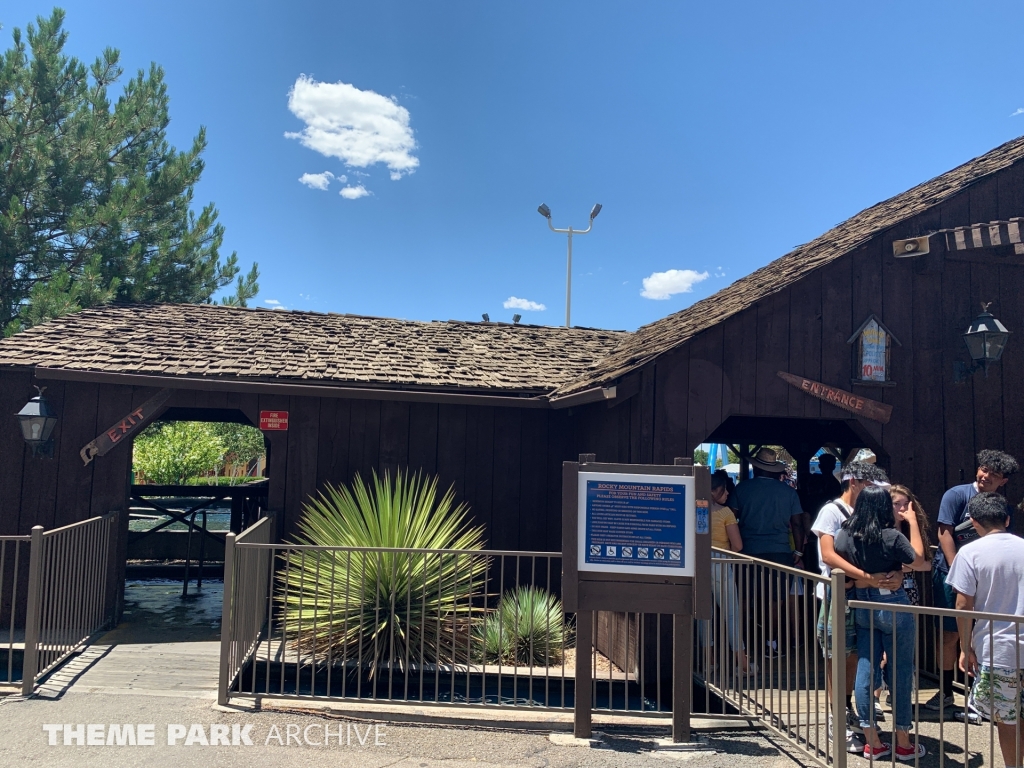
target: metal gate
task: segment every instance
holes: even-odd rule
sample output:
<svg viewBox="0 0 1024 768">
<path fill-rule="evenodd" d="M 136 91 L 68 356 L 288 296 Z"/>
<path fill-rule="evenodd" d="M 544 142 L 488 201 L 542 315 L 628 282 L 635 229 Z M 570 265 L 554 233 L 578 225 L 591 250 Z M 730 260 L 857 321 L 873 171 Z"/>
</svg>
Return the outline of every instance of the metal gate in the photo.
<svg viewBox="0 0 1024 768">
<path fill-rule="evenodd" d="M 118 512 L 111 513 L 49 531 L 38 525 L 32 529 L 29 547 L 29 565 L 22 686 L 22 695 L 30 695 L 38 681 L 54 669 L 99 631 L 107 627 L 113 616 L 112 568 L 117 537 Z"/>
</svg>

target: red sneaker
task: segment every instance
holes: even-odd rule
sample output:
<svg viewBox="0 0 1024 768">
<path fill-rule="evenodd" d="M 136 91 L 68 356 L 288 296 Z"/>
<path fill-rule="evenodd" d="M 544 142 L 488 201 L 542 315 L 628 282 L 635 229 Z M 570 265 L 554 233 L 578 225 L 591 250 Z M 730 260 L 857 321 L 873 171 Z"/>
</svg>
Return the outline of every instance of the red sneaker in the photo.
<svg viewBox="0 0 1024 768">
<path fill-rule="evenodd" d="M 863 752 L 863 756 L 867 759 L 872 760 L 876 760 L 890 756 L 892 753 L 891 745 L 883 742 L 880 747 L 873 747 L 869 744 L 865 745 Z"/>
<path fill-rule="evenodd" d="M 924 745 L 919 743 L 916 747 L 912 745 L 912 746 L 905 748 L 896 745 L 896 758 L 902 761 L 910 761 L 920 757 L 924 757 L 927 753 Z"/>
</svg>

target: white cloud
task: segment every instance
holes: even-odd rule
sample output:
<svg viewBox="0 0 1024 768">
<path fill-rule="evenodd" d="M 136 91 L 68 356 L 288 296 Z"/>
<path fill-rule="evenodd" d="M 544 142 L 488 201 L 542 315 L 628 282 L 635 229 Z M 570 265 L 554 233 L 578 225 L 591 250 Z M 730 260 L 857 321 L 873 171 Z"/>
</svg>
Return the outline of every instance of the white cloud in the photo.
<svg viewBox="0 0 1024 768">
<path fill-rule="evenodd" d="M 351 168 L 365 168 L 381 162 L 389 169 L 391 178 L 396 180 L 416 169 L 420 163 L 413 153 L 416 147 L 408 110 L 398 104 L 396 99 L 368 90 L 364 91 L 344 82 L 328 83 L 318 82 L 305 75 L 300 75 L 289 92 L 288 102 L 289 110 L 306 124 L 302 131 L 285 133 L 286 138 L 298 139 L 302 145 L 325 156 L 338 158 Z"/>
<path fill-rule="evenodd" d="M 281 304 L 282 303 L 278 300 L 274 299 L 266 299 L 265 298 L 264 303 L 271 306 L 276 306 Z"/>
<path fill-rule="evenodd" d="M 321 173 L 305 173 L 299 178 L 299 182 L 313 189 L 317 189 L 323 191 L 327 190 L 331 180 L 335 178 L 333 174 L 327 170 Z"/>
<path fill-rule="evenodd" d="M 663 272 L 655 272 L 642 280 L 643 288 L 640 295 L 646 298 L 660 300 L 667 299 L 671 296 L 678 293 L 691 292 L 694 285 L 708 278 L 710 274 L 706 271 L 700 272 L 688 269 L 682 270 L 671 269 Z"/>
<path fill-rule="evenodd" d="M 371 193 L 368 192 L 362 184 L 355 186 L 348 186 L 343 188 L 339 193 L 341 196 L 347 199 L 352 200 L 358 199 L 369 195 Z"/>
<path fill-rule="evenodd" d="M 511 296 L 503 303 L 504 309 L 518 309 L 528 311 L 542 311 L 546 310 L 546 305 L 526 299 Z"/>
<path fill-rule="evenodd" d="M 1024 107 L 1020 108 L 1019 108 L 1010 115 L 1011 117 L 1019 115 L 1024 114 Z"/>
</svg>

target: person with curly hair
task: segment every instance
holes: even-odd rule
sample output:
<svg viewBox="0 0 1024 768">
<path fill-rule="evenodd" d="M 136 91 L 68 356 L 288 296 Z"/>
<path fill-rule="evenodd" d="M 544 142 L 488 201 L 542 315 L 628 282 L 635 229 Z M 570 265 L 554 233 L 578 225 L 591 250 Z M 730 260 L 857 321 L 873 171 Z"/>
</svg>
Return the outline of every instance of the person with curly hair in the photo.
<svg viewBox="0 0 1024 768">
<path fill-rule="evenodd" d="M 969 521 L 968 506 L 971 499 L 979 493 L 994 493 L 1000 491 L 1019 468 L 1016 458 L 998 450 L 986 449 L 977 453 L 977 470 L 974 482 L 952 487 L 942 497 L 938 514 L 938 547 L 932 563 L 933 596 L 935 608 L 955 609 L 955 596 L 947 581 L 949 570 L 956 557 L 959 546 L 976 536 Z M 957 654 L 958 631 L 956 620 L 945 616 L 942 621 L 942 635 L 939 653 L 942 664 L 942 686 L 938 693 L 924 705 L 926 709 L 936 710 L 951 708 L 954 704 L 953 687 Z"/>
</svg>

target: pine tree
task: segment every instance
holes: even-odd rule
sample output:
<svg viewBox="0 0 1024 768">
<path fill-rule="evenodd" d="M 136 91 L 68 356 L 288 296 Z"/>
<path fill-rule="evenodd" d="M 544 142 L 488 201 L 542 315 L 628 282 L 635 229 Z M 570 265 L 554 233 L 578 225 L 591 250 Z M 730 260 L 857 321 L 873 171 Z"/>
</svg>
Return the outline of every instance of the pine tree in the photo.
<svg viewBox="0 0 1024 768">
<path fill-rule="evenodd" d="M 64 12 L 56 8 L 50 17 L 13 31 L 13 44 L 0 59 L 0 328 L 9 334 L 51 318 L 110 301 L 210 303 L 214 294 L 237 279 L 235 294 L 221 301 L 242 306 L 258 292 L 258 265 L 242 277 L 235 252 L 222 261 L 219 252 L 225 233 L 214 204 L 207 204 L 198 214 L 192 208 L 194 189 L 204 167 L 205 129 L 200 129 L 189 150 L 178 152 L 166 139 L 169 100 L 162 69 L 153 63 L 147 73 L 141 69 L 112 104 L 108 90 L 122 77 L 118 51 L 107 48 L 90 67 L 65 54 Z"/>
</svg>

